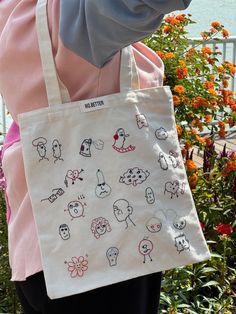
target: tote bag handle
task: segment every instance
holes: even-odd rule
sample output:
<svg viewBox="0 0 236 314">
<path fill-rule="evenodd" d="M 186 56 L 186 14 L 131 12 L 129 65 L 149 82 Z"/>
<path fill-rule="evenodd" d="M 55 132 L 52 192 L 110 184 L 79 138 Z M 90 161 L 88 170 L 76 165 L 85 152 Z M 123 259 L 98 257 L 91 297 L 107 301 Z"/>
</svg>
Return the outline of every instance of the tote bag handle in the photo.
<svg viewBox="0 0 236 314">
<path fill-rule="evenodd" d="M 57 73 L 54 59 L 52 49 L 52 45 L 49 30 L 47 14 L 47 0 L 38 0 L 36 8 L 36 26 L 38 37 L 38 41 L 44 78 L 45 82 L 48 101 L 50 107 L 54 105 L 63 103 L 70 102 L 70 98 L 69 94 L 67 90 L 60 81 Z M 139 89 L 139 81 L 136 64 L 132 50 L 131 46 L 123 48 L 121 53 L 120 76 L 120 92 L 126 92 L 130 90 Z"/>
</svg>

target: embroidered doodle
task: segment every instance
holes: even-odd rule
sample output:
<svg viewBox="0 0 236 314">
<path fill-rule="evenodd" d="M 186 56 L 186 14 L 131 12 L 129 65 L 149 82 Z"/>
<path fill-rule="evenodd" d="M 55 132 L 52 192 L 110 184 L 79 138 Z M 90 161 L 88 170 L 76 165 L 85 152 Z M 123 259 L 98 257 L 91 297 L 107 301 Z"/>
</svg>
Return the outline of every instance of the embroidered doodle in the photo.
<svg viewBox="0 0 236 314">
<path fill-rule="evenodd" d="M 39 161 L 46 160 L 50 161 L 49 160 L 46 156 L 47 152 L 46 146 L 47 142 L 46 138 L 42 137 L 39 137 L 37 138 L 32 141 L 32 145 L 35 147 L 36 147 L 38 154 L 40 158 Z"/>
<path fill-rule="evenodd" d="M 189 250 L 190 252 L 190 248 L 189 241 L 184 234 L 182 234 L 176 237 L 175 238 L 175 248 L 176 246 L 178 253 L 179 251 L 179 254 L 185 250 Z"/>
<path fill-rule="evenodd" d="M 66 209 L 63 211 L 68 211 L 73 220 L 73 218 L 85 217 L 84 214 L 84 209 L 87 204 L 85 203 L 80 202 L 79 200 L 75 200 L 70 202 L 69 202 Z"/>
<path fill-rule="evenodd" d="M 184 194 L 185 190 L 185 183 L 182 183 L 182 187 L 180 186 L 180 182 L 177 180 L 176 180 L 172 182 L 169 181 L 165 183 L 165 187 L 164 194 L 167 192 L 170 193 L 171 197 L 171 200 L 175 194 L 176 197 L 179 197 L 179 193 Z"/>
<path fill-rule="evenodd" d="M 126 230 L 129 226 L 129 222 L 130 223 L 134 226 L 136 226 L 135 224 L 132 220 L 130 216 L 132 215 L 133 211 L 133 207 L 131 206 L 130 205 L 128 201 L 124 199 L 119 199 L 113 203 L 113 212 L 118 222 L 125 222 L 126 224 Z"/>
<path fill-rule="evenodd" d="M 148 127 L 149 126 L 146 118 L 144 114 L 137 114 L 136 116 L 136 120 L 138 128 L 140 129 L 144 127 Z"/>
<path fill-rule="evenodd" d="M 162 224 L 159 218 L 155 217 L 153 217 L 149 219 L 146 224 L 146 228 L 152 233 L 156 233 L 160 231 L 162 228 Z"/>
<path fill-rule="evenodd" d="M 61 145 L 57 139 L 54 139 L 52 143 L 52 148 L 54 160 L 54 164 L 55 163 L 59 160 L 64 161 L 61 157 L 62 151 L 61 153 L 61 149 L 62 143 Z"/>
<path fill-rule="evenodd" d="M 70 239 L 70 230 L 68 225 L 66 224 L 61 224 L 59 227 L 59 234 L 63 240 L 67 240 Z"/>
<path fill-rule="evenodd" d="M 152 241 L 149 240 L 148 237 L 144 237 L 143 240 L 141 240 L 138 246 L 139 253 L 143 256 L 144 260 L 143 258 L 143 263 L 146 263 L 146 256 L 148 256 L 150 261 L 152 261 L 152 259 L 150 255 L 153 250 L 153 245 Z"/>
<path fill-rule="evenodd" d="M 111 191 L 111 187 L 105 182 L 105 179 L 103 173 L 100 169 L 98 169 L 96 174 L 97 178 L 97 185 L 95 191 L 96 196 L 100 198 L 104 198 L 110 195 Z"/>
<path fill-rule="evenodd" d="M 173 168 L 177 168 L 180 164 L 179 160 L 176 158 L 178 158 L 178 154 L 172 150 L 170 150 L 169 153 L 168 157 L 171 162 L 171 163 L 173 167 Z"/>
<path fill-rule="evenodd" d="M 84 156 L 85 157 L 91 157 L 91 145 L 93 144 L 94 148 L 98 150 L 103 150 L 104 146 L 104 142 L 100 139 L 94 141 L 90 138 L 88 139 L 84 139 L 80 147 L 80 155 Z"/>
<path fill-rule="evenodd" d="M 68 170 L 65 177 L 64 182 L 67 188 L 70 181 L 72 185 L 74 185 L 76 180 L 84 181 L 82 180 L 84 179 L 80 177 L 80 174 L 85 170 L 81 169 L 80 171 L 78 170 Z"/>
<path fill-rule="evenodd" d="M 145 191 L 145 197 L 148 204 L 153 204 L 155 201 L 155 196 L 153 191 L 151 187 L 147 187 Z"/>
<path fill-rule="evenodd" d="M 98 218 L 93 219 L 91 225 L 91 230 L 96 239 L 99 239 L 100 237 L 101 236 L 108 232 L 110 232 L 112 230 L 110 225 L 107 219 L 102 217 L 98 217 Z"/>
<path fill-rule="evenodd" d="M 80 155 L 84 156 L 85 157 L 91 157 L 91 149 L 92 139 L 84 139 L 81 145 L 80 150 Z"/>
<path fill-rule="evenodd" d="M 155 136 L 158 138 L 156 139 L 162 140 L 166 140 L 168 137 L 168 133 L 165 128 L 162 127 L 158 128 L 155 132 Z"/>
<path fill-rule="evenodd" d="M 168 165 L 167 160 L 163 152 L 160 152 L 159 155 L 158 162 L 159 162 L 162 169 L 164 170 L 168 170 Z"/>
<path fill-rule="evenodd" d="M 119 182 L 128 185 L 133 185 L 134 187 L 144 182 L 150 174 L 151 173 L 147 170 L 145 171 L 137 167 L 133 167 L 135 168 L 130 168 L 120 177 Z"/>
<path fill-rule="evenodd" d="M 85 256 L 81 256 L 77 257 L 72 257 L 70 262 L 65 262 L 68 266 L 68 268 L 67 268 L 70 273 L 70 275 L 72 278 L 79 277 L 83 277 L 84 273 L 88 270 L 88 261 Z"/>
<path fill-rule="evenodd" d="M 109 262 L 109 264 L 112 268 L 112 266 L 116 266 L 117 265 L 117 261 L 119 253 L 119 249 L 115 247 L 111 247 L 107 250 L 106 255 Z"/>
<path fill-rule="evenodd" d="M 122 128 L 118 128 L 116 132 L 113 137 L 114 141 L 114 144 L 112 146 L 117 152 L 121 153 L 125 153 L 129 152 L 134 151 L 136 147 L 131 145 L 124 147 L 125 145 L 126 139 L 129 135 L 130 134 L 126 134 L 124 129 Z"/>
<path fill-rule="evenodd" d="M 43 201 L 47 201 L 46 200 L 50 202 L 51 203 L 53 203 L 58 197 L 62 196 L 65 192 L 62 188 L 57 188 L 52 190 L 52 194 L 47 198 L 41 200 L 41 202 Z"/>
<path fill-rule="evenodd" d="M 187 222 L 186 224 L 186 219 L 185 219 L 182 217 L 176 216 L 175 220 L 174 218 L 173 224 L 174 228 L 176 228 L 178 230 L 183 230 L 186 226 Z"/>
</svg>

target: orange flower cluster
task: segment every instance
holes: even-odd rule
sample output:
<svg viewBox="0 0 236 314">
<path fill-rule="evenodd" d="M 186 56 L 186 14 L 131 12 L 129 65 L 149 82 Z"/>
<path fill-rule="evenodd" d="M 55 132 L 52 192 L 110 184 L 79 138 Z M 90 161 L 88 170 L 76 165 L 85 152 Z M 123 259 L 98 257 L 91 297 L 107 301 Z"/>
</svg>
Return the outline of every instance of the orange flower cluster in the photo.
<svg viewBox="0 0 236 314">
<path fill-rule="evenodd" d="M 175 58 L 175 54 L 173 52 L 169 52 L 165 54 L 164 53 L 164 58 L 168 59 L 172 59 Z"/>
<path fill-rule="evenodd" d="M 176 127 L 177 132 L 178 136 L 182 136 L 181 135 L 183 131 L 182 127 L 181 126 L 177 124 Z"/>
<path fill-rule="evenodd" d="M 198 97 L 193 97 L 192 100 L 192 104 L 193 108 L 198 109 L 200 107 L 208 107 L 209 103 L 208 100 L 200 96 L 196 96 Z"/>
<path fill-rule="evenodd" d="M 236 171 L 236 161 L 234 160 L 228 160 L 225 168 L 223 169 L 222 174 L 223 176 L 227 176 L 231 173 L 229 172 Z"/>
<path fill-rule="evenodd" d="M 202 54 L 204 55 L 208 55 L 212 54 L 212 49 L 209 47 L 203 47 L 201 50 Z"/>
<path fill-rule="evenodd" d="M 230 74 L 234 75 L 236 72 L 236 66 L 230 62 L 228 61 L 224 61 L 224 66 L 229 70 Z"/>
<path fill-rule="evenodd" d="M 164 58 L 165 54 L 161 51 L 156 51 L 156 53 L 162 60 Z"/>
<path fill-rule="evenodd" d="M 185 87 L 181 85 L 177 85 L 174 87 L 174 91 L 179 94 L 181 94 L 185 93 Z"/>
<path fill-rule="evenodd" d="M 227 29 L 224 28 L 222 31 L 222 35 L 224 38 L 228 38 L 229 37 L 229 33 Z"/>
<path fill-rule="evenodd" d="M 210 114 L 206 114 L 204 118 L 205 123 L 211 123 L 212 119 L 212 115 Z"/>
<path fill-rule="evenodd" d="M 172 15 L 168 15 L 165 19 L 165 22 L 169 24 L 175 26 L 173 25 L 179 24 L 179 23 L 184 21 L 186 19 L 186 15 L 184 14 L 180 14 L 182 15 L 175 15 L 177 16 Z"/>
<path fill-rule="evenodd" d="M 177 67 L 176 70 L 176 74 L 177 78 L 182 79 L 186 78 L 188 74 L 188 72 L 187 68 L 183 66 L 184 67 Z"/>
<path fill-rule="evenodd" d="M 221 26 L 221 24 L 217 21 L 213 21 L 211 24 L 212 27 L 216 29 L 220 28 Z"/>
<path fill-rule="evenodd" d="M 173 101 L 175 106 L 178 106 L 180 103 L 180 97 L 176 95 L 173 95 Z"/>
<path fill-rule="evenodd" d="M 225 138 L 225 123 L 223 121 L 219 121 L 218 124 L 219 129 L 218 133 L 220 137 L 221 138 Z"/>
<path fill-rule="evenodd" d="M 186 164 L 187 170 L 191 172 L 195 172 L 197 169 L 197 167 L 193 160 L 189 159 L 187 161 L 186 159 Z"/>
<path fill-rule="evenodd" d="M 192 190 L 196 188 L 198 180 L 198 175 L 195 173 L 191 175 L 188 177 L 188 179 L 190 187 Z"/>
</svg>

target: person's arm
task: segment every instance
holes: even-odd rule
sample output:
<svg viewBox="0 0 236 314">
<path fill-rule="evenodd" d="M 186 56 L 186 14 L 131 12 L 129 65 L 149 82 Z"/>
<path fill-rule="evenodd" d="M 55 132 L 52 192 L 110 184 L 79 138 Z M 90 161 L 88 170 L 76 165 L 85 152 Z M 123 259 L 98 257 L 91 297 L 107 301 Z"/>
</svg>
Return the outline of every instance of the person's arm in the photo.
<svg viewBox="0 0 236 314">
<path fill-rule="evenodd" d="M 102 67 L 105 63 L 109 61 L 114 54 L 124 47 L 130 44 L 138 41 L 148 36 L 154 32 L 160 24 L 164 15 L 175 10 L 183 10 L 190 4 L 191 0 L 60 0 L 60 36 L 65 46 L 98 67 Z"/>
</svg>

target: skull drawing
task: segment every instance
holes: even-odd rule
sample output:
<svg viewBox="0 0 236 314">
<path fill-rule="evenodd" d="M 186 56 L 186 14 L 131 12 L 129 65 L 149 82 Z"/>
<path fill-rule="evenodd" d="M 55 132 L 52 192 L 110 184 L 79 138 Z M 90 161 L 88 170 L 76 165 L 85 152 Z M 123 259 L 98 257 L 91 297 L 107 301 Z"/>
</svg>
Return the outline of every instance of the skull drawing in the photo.
<svg viewBox="0 0 236 314">
<path fill-rule="evenodd" d="M 117 260 L 119 253 L 119 252 L 118 248 L 114 247 L 111 247 L 107 250 L 106 255 L 110 266 L 116 266 L 117 264 Z"/>
</svg>

